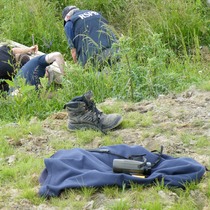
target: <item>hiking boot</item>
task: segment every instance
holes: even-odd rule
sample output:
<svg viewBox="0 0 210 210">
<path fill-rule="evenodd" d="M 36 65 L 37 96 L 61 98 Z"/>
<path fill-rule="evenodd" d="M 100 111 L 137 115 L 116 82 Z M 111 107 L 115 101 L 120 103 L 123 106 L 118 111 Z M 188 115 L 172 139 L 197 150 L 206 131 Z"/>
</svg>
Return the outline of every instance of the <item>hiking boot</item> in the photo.
<svg viewBox="0 0 210 210">
<path fill-rule="evenodd" d="M 72 130 L 81 129 L 92 129 L 99 130 L 105 133 L 107 131 L 112 129 L 116 127 L 122 122 L 123 118 L 118 114 L 109 114 L 107 115 L 97 109 L 93 100 L 91 100 L 91 99 L 93 95 L 91 91 L 90 91 L 81 96 L 76 97 L 71 100 L 71 101 L 64 105 L 64 108 L 68 109 L 67 110 L 69 119 L 68 120 L 68 129 Z"/>
</svg>

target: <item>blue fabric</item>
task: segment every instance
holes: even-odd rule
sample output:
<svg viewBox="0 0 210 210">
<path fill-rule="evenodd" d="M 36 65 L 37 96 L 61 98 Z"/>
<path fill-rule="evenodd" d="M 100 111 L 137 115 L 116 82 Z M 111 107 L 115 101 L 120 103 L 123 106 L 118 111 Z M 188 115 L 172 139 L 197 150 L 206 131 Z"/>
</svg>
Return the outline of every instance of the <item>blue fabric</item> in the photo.
<svg viewBox="0 0 210 210">
<path fill-rule="evenodd" d="M 70 49 L 75 48 L 73 42 L 74 37 L 73 28 L 73 24 L 70 20 L 65 24 L 65 28 L 63 29 L 65 29 L 65 33 L 67 38 L 68 44 Z"/>
<path fill-rule="evenodd" d="M 47 63 L 45 59 L 46 55 L 46 54 L 43 55 L 34 57 L 23 66 L 18 73 L 17 76 L 18 77 L 20 76 L 25 78 L 26 79 L 26 83 L 32 85 L 39 85 L 36 83 L 40 83 L 39 78 L 40 78 L 44 77 L 45 73 L 45 68 L 51 64 Z"/>
<path fill-rule="evenodd" d="M 77 59 L 81 65 L 85 65 L 89 58 L 91 58 L 95 55 L 99 54 L 103 50 L 112 47 L 112 44 L 117 42 L 116 36 L 110 28 L 108 28 L 107 21 L 102 15 L 94 11 L 84 10 L 79 10 L 74 13 L 69 21 L 67 21 L 64 27 L 69 46 L 71 49 L 76 47 Z"/>
<path fill-rule="evenodd" d="M 114 173 L 112 169 L 113 160 L 120 157 L 114 155 L 105 153 L 93 152 L 78 148 L 68 150 L 60 150 L 57 152 L 50 158 L 45 159 L 44 162 L 46 167 L 41 174 L 39 181 L 40 181 L 41 187 L 39 191 L 40 196 L 47 196 L 45 197 L 57 196 L 64 190 L 69 188 L 92 187 L 112 186 L 114 185 L 121 186 L 124 184 L 129 185 L 131 181 L 135 183 L 146 185 L 158 181 L 168 186 L 184 187 L 184 184 L 193 181 L 199 181 L 205 172 L 205 167 L 200 164 L 193 159 L 189 158 L 176 158 L 163 154 L 160 161 L 152 170 L 151 174 L 146 178 L 139 178 L 123 173 Z M 151 152 L 140 146 L 130 146 L 121 144 L 119 145 L 109 146 L 100 148 L 107 149 L 112 153 L 121 155 L 127 158 L 133 155 L 140 155 L 145 154 L 148 162 L 155 163 L 159 157 L 157 154 Z"/>
</svg>

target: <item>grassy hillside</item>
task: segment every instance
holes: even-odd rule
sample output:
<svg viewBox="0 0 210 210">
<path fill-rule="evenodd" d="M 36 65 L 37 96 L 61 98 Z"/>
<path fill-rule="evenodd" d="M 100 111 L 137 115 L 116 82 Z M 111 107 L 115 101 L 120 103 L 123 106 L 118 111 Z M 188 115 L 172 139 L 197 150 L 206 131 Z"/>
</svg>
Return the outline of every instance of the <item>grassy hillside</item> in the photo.
<svg viewBox="0 0 210 210">
<path fill-rule="evenodd" d="M 67 64 L 64 85 L 64 89 L 58 91 L 55 96 L 48 101 L 44 89 L 41 95 L 43 100 L 37 100 L 37 96 L 35 92 L 29 88 L 22 87 L 22 98 L 1 98 L 2 109 L 1 120 L 18 120 L 20 116 L 28 118 L 34 115 L 40 118 L 44 118 L 49 114 L 57 110 L 61 109 L 64 103 L 74 96 L 82 93 L 90 89 L 94 91 L 96 99 L 99 102 L 108 97 L 114 97 L 125 100 L 139 101 L 143 99 L 156 97 L 161 94 L 166 94 L 172 92 L 179 92 L 184 90 L 194 84 L 198 84 L 209 80 L 210 76 L 208 68 L 208 62 L 201 56 L 200 45 L 206 45 L 208 49 L 209 37 L 209 20 L 208 13 L 209 9 L 205 2 L 199 1 L 143 1 L 123 1 L 119 0 L 111 1 L 90 1 L 70 2 L 83 9 L 91 9 L 99 11 L 106 17 L 114 28 L 119 36 L 119 41 L 121 61 L 115 65 L 106 68 L 105 73 L 100 74 L 91 68 L 83 69 L 72 62 L 63 28 L 63 22 L 61 18 L 61 12 L 64 7 L 69 4 L 68 1 L 40 1 L 28 0 L 27 4 L 22 0 L 15 0 L 8 1 L 0 0 L 0 7 L 2 8 L 0 16 L 1 39 L 10 39 L 28 46 L 32 46 L 32 35 L 35 39 L 35 41 L 39 46 L 40 51 L 46 52 L 59 51 L 64 55 Z M 22 107 L 27 107 L 23 111 Z M 13 101 L 15 101 L 15 107 Z"/>
<path fill-rule="evenodd" d="M 192 183 L 186 186 L 186 190 L 165 188 L 161 184 L 146 188 L 138 185 L 131 185 L 131 189 L 108 187 L 102 189 L 86 188 L 64 192 L 61 197 L 46 200 L 37 196 L 39 186 L 38 177 L 44 167 L 43 159 L 50 156 L 59 149 L 79 147 L 86 148 L 124 143 L 131 144 L 140 144 L 151 149 L 158 149 L 162 143 L 165 147 L 167 153 L 176 156 L 183 156 L 187 155 L 196 159 L 209 167 L 209 133 L 209 107 L 210 75 L 209 66 L 210 58 L 209 45 L 210 41 L 209 14 L 210 9 L 204 0 L 104 0 L 79 1 L 57 0 L 0 0 L 0 40 L 12 40 L 28 46 L 33 44 L 32 36 L 39 46 L 39 50 L 46 53 L 55 51 L 59 51 L 64 55 L 66 63 L 64 80 L 62 89 L 46 91 L 46 78 L 42 78 L 43 89 L 38 93 L 30 86 L 26 86 L 23 81 L 20 85 L 20 94 L 16 96 L 10 96 L 4 93 L 0 94 L 0 208 L 7 209 L 92 209 L 98 208 L 118 210 L 137 209 L 168 209 L 175 210 L 209 209 L 210 187 L 209 175 L 205 176 L 200 184 Z M 61 18 L 61 11 L 67 5 L 75 5 L 82 9 L 87 9 L 99 11 L 107 18 L 119 38 L 119 42 L 121 61 L 99 73 L 91 66 L 84 69 L 73 62 L 69 52 Z M 98 104 L 112 97 L 102 108 L 106 113 L 118 112 L 125 118 L 119 130 L 112 131 L 106 135 L 93 131 L 79 131 L 74 133 L 67 131 L 66 126 L 67 117 L 63 109 L 64 104 L 76 96 L 84 93 L 91 89 L 94 94 L 94 100 Z M 202 89 L 199 93 L 191 87 Z M 185 90 L 191 90 L 186 93 L 182 94 Z M 10 81 L 11 86 L 15 85 Z"/>
</svg>

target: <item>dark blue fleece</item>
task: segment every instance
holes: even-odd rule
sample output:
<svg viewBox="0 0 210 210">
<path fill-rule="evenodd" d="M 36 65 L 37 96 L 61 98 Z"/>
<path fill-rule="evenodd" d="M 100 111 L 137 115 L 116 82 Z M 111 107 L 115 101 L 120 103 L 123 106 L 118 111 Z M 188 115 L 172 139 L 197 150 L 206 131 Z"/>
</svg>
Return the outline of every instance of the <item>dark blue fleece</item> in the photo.
<svg viewBox="0 0 210 210">
<path fill-rule="evenodd" d="M 40 196 L 44 196 L 49 197 L 54 196 L 58 196 L 63 190 L 71 188 L 90 187 L 112 186 L 114 185 L 121 186 L 125 183 L 128 187 L 131 182 L 146 185 L 156 182 L 160 182 L 167 186 L 184 187 L 185 184 L 194 181 L 199 181 L 205 172 L 205 167 L 200 164 L 191 158 L 174 158 L 163 153 L 159 162 L 151 171 L 151 175 L 145 178 L 140 178 L 129 175 L 131 174 L 119 173 L 114 173 L 112 168 L 113 164 L 113 160 L 120 157 L 110 153 L 118 154 L 127 158 L 133 155 L 146 155 L 147 161 L 154 163 L 158 160 L 159 156 L 158 154 L 151 152 L 140 146 L 130 146 L 121 144 L 99 148 L 110 150 L 109 153 L 103 153 L 99 152 L 88 151 L 83 149 L 77 148 L 69 150 L 60 150 L 51 157 L 44 160 L 46 168 L 43 171 L 40 177 L 40 181 L 41 187 L 39 191 Z"/>
</svg>

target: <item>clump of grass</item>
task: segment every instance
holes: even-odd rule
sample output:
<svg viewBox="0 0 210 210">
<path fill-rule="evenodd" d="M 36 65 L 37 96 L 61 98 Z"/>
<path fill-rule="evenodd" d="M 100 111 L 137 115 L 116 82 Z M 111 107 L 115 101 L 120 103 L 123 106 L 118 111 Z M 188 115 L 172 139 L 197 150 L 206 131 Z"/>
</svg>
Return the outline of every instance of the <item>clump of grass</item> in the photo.
<svg viewBox="0 0 210 210">
<path fill-rule="evenodd" d="M 41 123 L 38 119 L 36 122 L 37 123 L 31 123 L 24 119 L 22 119 L 17 123 L 11 123 L 7 124 L 2 122 L 1 128 L 0 139 L 0 146 L 1 144 L 0 151 L 0 157 L 6 157 L 14 153 L 14 147 L 20 145 L 20 139 L 24 137 L 24 136 L 35 135 L 33 136 L 39 135 L 42 131 Z"/>
<path fill-rule="evenodd" d="M 107 135 L 105 136 L 101 139 L 101 143 L 103 146 L 107 146 L 117 144 L 122 144 L 123 142 L 123 141 L 122 137 L 115 137 L 111 135 Z"/>
<path fill-rule="evenodd" d="M 207 189 L 206 194 L 209 199 L 210 199 L 210 180 L 209 178 L 207 185 L 208 186 Z"/>
<path fill-rule="evenodd" d="M 36 123 L 31 123 L 23 119 L 17 123 L 13 123 L 7 124 L 1 128 L 1 133 L 0 138 L 6 138 L 4 137 L 10 138 L 16 141 L 23 137 L 25 135 L 34 134 L 32 135 L 37 135 L 41 133 L 42 129 L 41 124 L 41 122 L 37 120 Z M 12 129 L 8 129 L 8 126 L 12 127 Z"/>
<path fill-rule="evenodd" d="M 174 204 L 171 208 L 171 210 L 187 210 L 198 209 L 198 208 L 195 204 L 192 199 L 188 198 L 189 199 L 184 198 L 180 198 L 178 202 Z"/>
<path fill-rule="evenodd" d="M 129 210 L 130 209 L 130 205 L 128 201 L 127 200 L 122 198 L 123 199 L 119 199 L 114 202 L 114 204 L 110 205 L 109 204 L 109 209 L 112 210 L 118 210 L 122 209 L 125 210 Z"/>
<path fill-rule="evenodd" d="M 94 137 L 100 136 L 101 135 L 102 137 L 103 133 L 100 132 L 102 131 L 96 131 L 89 129 L 90 130 L 85 130 L 85 133 L 84 130 L 79 130 L 75 131 L 77 141 L 76 139 L 76 143 L 78 147 L 83 147 L 87 144 L 91 143 L 93 141 Z"/>
<path fill-rule="evenodd" d="M 204 147 L 209 148 L 210 146 L 210 142 L 208 138 L 209 137 L 203 136 L 199 136 L 201 137 L 197 137 L 196 140 L 196 147 L 203 148 Z"/>
<path fill-rule="evenodd" d="M 210 91 L 210 81 L 205 81 L 198 85 L 199 87 L 200 88 L 203 90 Z"/>
<path fill-rule="evenodd" d="M 191 134 L 185 133 L 181 133 L 181 134 L 180 138 L 183 143 L 187 145 L 189 145 L 192 140 L 195 140 L 195 136 Z"/>
<path fill-rule="evenodd" d="M 91 187 L 82 187 L 81 192 L 82 190 L 82 195 L 85 199 L 89 199 L 97 190 L 97 189 L 93 187 L 89 188 Z"/>
<path fill-rule="evenodd" d="M 152 209 L 162 210 L 163 208 L 163 206 L 159 200 L 154 201 L 156 202 L 152 202 L 144 203 L 141 205 L 143 209 L 154 210 Z"/>
<path fill-rule="evenodd" d="M 57 136 L 56 138 L 52 138 L 50 141 L 50 145 L 57 151 L 57 150 L 66 149 L 72 149 L 74 147 L 74 143 L 72 142 L 68 139 L 64 140 L 59 140 L 59 142 Z"/>
<path fill-rule="evenodd" d="M 30 188 L 26 189 L 19 195 L 17 199 L 21 200 L 22 199 L 27 199 L 31 204 L 35 205 L 39 205 L 40 203 L 44 203 L 45 201 L 45 199 L 41 197 L 37 196 L 37 192 L 33 189 Z"/>
<path fill-rule="evenodd" d="M 102 190 L 102 191 L 106 197 L 110 198 L 114 198 L 117 194 L 118 195 L 121 190 L 117 187 L 107 187 L 105 186 Z"/>
<path fill-rule="evenodd" d="M 130 128 L 135 128 L 140 126 L 143 127 L 147 127 L 151 126 L 153 121 L 152 118 L 152 114 L 153 113 L 149 112 L 145 114 L 134 112 L 130 112 L 125 115 L 124 120 L 122 124 L 122 127 L 125 128 L 129 127 Z"/>
</svg>

